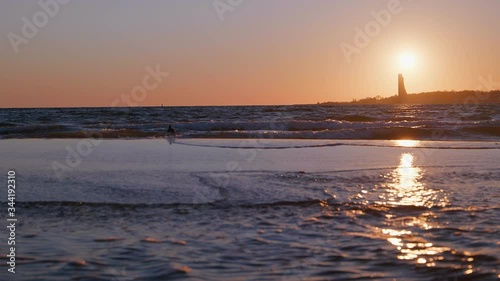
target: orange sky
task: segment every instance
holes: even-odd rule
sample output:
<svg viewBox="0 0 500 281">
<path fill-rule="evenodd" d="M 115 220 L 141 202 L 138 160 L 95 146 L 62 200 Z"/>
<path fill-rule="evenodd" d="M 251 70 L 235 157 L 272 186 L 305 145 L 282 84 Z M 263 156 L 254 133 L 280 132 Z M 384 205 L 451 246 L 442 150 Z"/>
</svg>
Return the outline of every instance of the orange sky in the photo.
<svg viewBox="0 0 500 281">
<path fill-rule="evenodd" d="M 402 53 L 411 53 L 415 58 L 415 66 L 404 71 L 407 92 L 474 89 L 479 85 L 479 77 L 492 76 L 494 81 L 500 81 L 499 47 L 500 43 L 500 26 L 497 22 L 500 0 L 464 1 L 428 1 L 390 0 L 386 1 L 244 0 L 239 5 L 229 6 L 228 0 L 206 1 L 185 0 L 163 1 L 148 1 L 147 5 L 139 1 L 75 1 L 64 4 L 51 0 L 43 0 L 53 4 L 47 9 L 53 13 L 31 38 L 24 37 L 25 17 L 32 25 L 36 14 L 41 21 L 45 11 L 38 1 L 0 1 L 2 65 L 0 69 L 0 107 L 123 106 L 129 103 L 140 106 L 163 105 L 220 105 L 312 103 L 327 101 L 347 101 L 376 95 L 389 96 L 396 94 L 397 73 L 401 70 L 398 59 Z M 374 14 L 390 15 L 390 21 L 379 23 L 379 29 L 373 29 L 368 43 L 347 60 L 341 44 L 356 46 L 357 28 L 364 30 L 376 21 Z M 147 67 L 157 67 L 170 75 L 160 81 L 148 79 Z M 221 14 L 221 7 L 230 7 Z M 150 82 L 145 90 L 144 79 Z M 396 13 L 389 8 L 398 6 Z"/>
</svg>

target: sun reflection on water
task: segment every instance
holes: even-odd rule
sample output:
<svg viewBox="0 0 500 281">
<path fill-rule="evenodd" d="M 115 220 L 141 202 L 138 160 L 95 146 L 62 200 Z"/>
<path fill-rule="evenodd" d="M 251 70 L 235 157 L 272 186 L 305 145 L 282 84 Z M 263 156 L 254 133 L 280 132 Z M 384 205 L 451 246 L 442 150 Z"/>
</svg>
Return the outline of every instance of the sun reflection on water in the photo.
<svg viewBox="0 0 500 281">
<path fill-rule="evenodd" d="M 427 187 L 422 180 L 424 173 L 424 169 L 415 165 L 415 156 L 411 153 L 402 153 L 400 157 L 398 167 L 383 177 L 388 180 L 385 186 L 385 193 L 378 197 L 383 200 L 379 204 L 398 207 L 425 207 L 429 208 L 437 206 L 447 206 L 448 200 L 441 190 L 437 190 Z M 433 227 L 432 219 L 433 215 L 433 211 L 426 211 L 417 215 L 400 217 L 394 214 L 387 217 L 389 224 L 395 226 L 392 228 L 385 228 L 381 229 L 383 237 L 399 251 L 397 258 L 401 260 L 414 260 L 417 264 L 433 268 L 437 262 L 444 259 L 443 253 L 450 250 L 450 248 L 437 246 L 422 237 L 418 237 L 417 233 L 413 233 L 411 229 L 416 227 L 425 230 L 429 229 Z M 412 147 L 418 144 L 408 141 L 399 141 L 398 145 L 406 147 Z M 404 229 L 396 229 L 402 227 Z"/>
<path fill-rule="evenodd" d="M 385 177 L 393 180 L 387 184 L 387 194 L 381 195 L 380 198 L 384 200 L 381 204 L 405 206 L 431 207 L 436 206 L 445 206 L 447 202 L 446 198 L 439 199 L 439 195 L 438 191 L 426 187 L 421 181 L 423 173 L 422 168 L 414 166 L 414 162 L 415 158 L 413 154 L 409 153 L 403 153 L 400 158 L 399 166 Z"/>
<path fill-rule="evenodd" d="M 416 260 L 418 264 L 424 264 L 429 267 L 435 266 L 435 261 L 441 260 L 444 258 L 440 254 L 451 249 L 450 248 L 444 247 L 440 247 L 433 245 L 433 243 L 428 242 L 420 238 L 413 237 L 411 231 L 404 230 L 382 229 L 382 233 L 388 236 L 387 241 L 396 247 L 400 253 L 396 257 L 401 260 Z"/>
<path fill-rule="evenodd" d="M 420 143 L 420 141 L 416 140 L 396 140 L 394 141 L 396 145 L 396 146 L 405 147 L 415 147 L 419 145 Z"/>
</svg>

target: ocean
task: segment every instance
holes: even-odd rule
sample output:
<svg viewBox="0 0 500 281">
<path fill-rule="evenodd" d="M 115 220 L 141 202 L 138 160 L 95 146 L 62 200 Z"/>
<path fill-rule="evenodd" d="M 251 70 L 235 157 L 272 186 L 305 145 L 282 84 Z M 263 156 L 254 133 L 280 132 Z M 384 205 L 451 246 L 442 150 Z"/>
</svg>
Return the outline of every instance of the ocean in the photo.
<svg viewBox="0 0 500 281">
<path fill-rule="evenodd" d="M 87 108 L 7 109 L 0 110 L 0 138 L 74 138 L 85 137 L 84 132 L 94 132 L 105 138 L 143 138 L 166 137 L 169 123 L 185 138 L 265 138 L 288 139 L 385 139 L 450 140 L 500 140 L 500 104 L 469 104 L 451 105 L 346 105 L 324 106 L 317 105 L 273 106 L 175 107 Z"/>
<path fill-rule="evenodd" d="M 0 109 L 0 171 L 4 176 L 2 200 L 4 224 L 8 226 L 8 175 L 15 173 L 15 274 L 9 272 L 12 250 L 8 244 L 9 230 L 2 226 L 0 280 L 388 280 L 500 280 L 500 104 L 462 105 L 376 105 L 366 106 L 332 105 L 204 107 Z M 178 135 L 168 135 L 166 130 L 171 123 Z"/>
</svg>

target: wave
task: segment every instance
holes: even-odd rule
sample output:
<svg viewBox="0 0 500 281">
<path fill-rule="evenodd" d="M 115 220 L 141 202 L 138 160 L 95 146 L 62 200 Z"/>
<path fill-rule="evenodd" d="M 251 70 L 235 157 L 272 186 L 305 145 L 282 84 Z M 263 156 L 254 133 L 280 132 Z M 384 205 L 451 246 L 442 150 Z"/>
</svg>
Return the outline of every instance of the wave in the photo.
<svg viewBox="0 0 500 281">
<path fill-rule="evenodd" d="M 166 137 L 167 135 L 162 133 L 156 132 L 122 129 L 124 130 L 111 130 L 91 131 L 87 131 L 69 132 L 65 133 L 61 132 L 51 133 L 46 134 L 46 138 L 88 138 L 90 135 L 93 138 L 114 139 L 131 138 L 153 138 Z"/>
<path fill-rule="evenodd" d="M 362 141 L 348 142 L 323 143 L 317 144 L 299 144 L 277 145 L 271 145 L 267 143 L 260 145 L 256 143 L 248 143 L 250 144 L 241 143 L 237 145 L 223 144 L 204 144 L 188 142 L 182 140 L 171 140 L 178 145 L 192 146 L 197 147 L 205 147 L 235 149 L 254 149 L 265 150 L 288 149 L 313 148 L 325 147 L 344 146 L 380 147 L 391 147 L 393 148 L 404 147 L 400 145 L 386 142 L 381 143 L 363 142 Z M 432 142 L 433 143 L 423 143 L 411 148 L 414 149 L 432 149 L 449 150 L 488 149 L 500 149 L 500 145 L 490 142 L 470 143 L 448 144 L 444 145 L 440 142 L 436 143 Z"/>
<path fill-rule="evenodd" d="M 13 123 L 5 122 L 0 122 L 0 128 L 9 127 L 16 127 L 17 125 Z"/>
<path fill-rule="evenodd" d="M 337 116 L 333 115 L 335 116 L 329 116 L 328 119 L 333 120 L 340 121 L 359 122 L 371 122 L 380 121 L 380 119 L 379 118 L 363 115 L 353 115 Z"/>
<path fill-rule="evenodd" d="M 225 131 L 215 131 L 189 132 L 183 136 L 194 138 L 252 138 L 275 139 L 338 139 L 382 140 L 406 139 L 423 140 L 441 140 L 452 139 L 456 140 L 463 139 L 477 139 L 474 135 L 468 137 L 459 131 L 430 128 L 415 128 L 399 127 L 393 128 L 389 127 L 385 128 L 357 128 L 339 129 L 335 130 L 331 129 L 317 130 L 280 130 L 258 131 L 245 131 L 241 130 Z"/>
<path fill-rule="evenodd" d="M 221 209 L 252 209 L 290 207 L 294 208 L 327 207 L 338 212 L 347 211 L 359 211 L 366 216 L 375 217 L 379 218 L 384 217 L 389 213 L 397 213 L 404 221 L 406 214 L 413 214 L 416 212 L 434 212 L 438 214 L 446 214 L 452 212 L 455 216 L 466 215 L 468 216 L 471 212 L 470 208 L 456 207 L 451 212 L 449 207 L 435 206 L 430 207 L 410 205 L 401 205 L 379 204 L 376 203 L 366 204 L 354 202 L 342 202 L 331 198 L 329 199 L 308 199 L 292 201 L 278 201 L 262 203 L 229 203 L 222 201 L 198 203 L 131 203 L 97 202 L 65 201 L 34 201 L 16 202 L 25 211 L 35 210 L 38 212 L 42 209 L 44 213 L 50 213 L 56 210 L 77 210 L 81 211 L 87 209 L 95 213 L 97 209 L 108 209 L 124 211 L 133 211 L 157 209 L 175 209 L 188 207 L 191 208 L 220 210 Z M 487 213 L 496 212 L 500 210 L 497 206 L 480 210 L 474 210 L 474 213 Z M 450 228 L 442 227 L 435 231 L 467 232 L 468 230 L 457 228 Z M 329 215 L 319 214 L 319 218 L 330 219 Z M 495 257 L 486 257 L 490 260 L 495 260 Z"/>
<path fill-rule="evenodd" d="M 28 208 L 39 209 L 40 207 L 51 208 L 59 208 L 63 207 L 72 208 L 90 207 L 94 208 L 97 207 L 118 209 L 125 208 L 169 208 L 183 206 L 190 206 L 194 205 L 199 206 L 213 206 L 218 208 L 222 205 L 230 207 L 232 206 L 245 208 L 262 207 L 292 206 L 307 207 L 315 205 L 319 205 L 325 201 L 321 200 L 310 199 L 312 200 L 292 201 L 280 201 L 268 203 L 259 203 L 253 204 L 243 203 L 239 205 L 231 204 L 227 204 L 223 202 L 192 203 L 155 203 L 151 204 L 145 203 L 125 203 L 103 202 L 93 202 L 71 201 L 37 201 L 15 202 L 25 209 L 30 209 Z M 347 204 L 333 204 L 335 205 L 342 206 Z"/>
<path fill-rule="evenodd" d="M 500 140 L 500 120 L 497 105 L 482 105 L 474 112 L 464 113 L 445 106 L 307 106 L 256 106 L 234 107 L 182 107 L 160 108 L 87 108 L 51 109 L 12 109 L 0 111 L 0 138 L 83 138 L 86 132 L 97 132 L 104 138 L 157 138 L 167 136 L 167 127 L 171 123 L 182 137 L 193 138 L 265 138 L 288 139 L 346 139 L 379 140 L 402 139 L 429 140 Z"/>
<path fill-rule="evenodd" d="M 200 203 L 131 203 L 103 202 L 64 201 L 25 201 L 15 202 L 25 209 L 39 209 L 40 207 L 51 208 L 57 208 L 66 207 L 70 208 L 93 207 L 111 208 L 115 209 L 124 208 L 166 208 L 195 205 L 198 206 L 213 206 L 217 208 L 225 207 L 251 208 L 289 206 L 306 207 L 324 205 L 335 208 L 345 210 L 358 210 L 385 213 L 389 210 L 402 211 L 429 210 L 429 207 L 415 206 L 410 205 L 408 206 L 388 205 L 372 204 L 364 204 L 352 202 L 339 202 L 331 198 L 326 200 L 316 199 L 308 199 L 292 201 L 278 201 L 254 203 L 248 203 L 242 202 L 238 204 L 234 203 L 227 203 L 224 201 L 220 201 Z M 432 209 L 447 211 L 445 207 L 433 206 Z M 457 212 L 461 211 L 468 212 L 468 210 L 457 210 Z"/>
<path fill-rule="evenodd" d="M 249 130 L 243 127 L 236 127 L 224 128 L 216 126 L 209 130 L 178 130 L 177 138 L 210 138 L 233 139 L 245 138 L 256 139 L 305 139 L 372 140 L 394 140 L 403 139 L 440 141 L 445 140 L 488 140 L 493 141 L 500 140 L 500 127 L 465 127 L 456 129 L 432 128 L 422 127 L 418 128 L 406 127 L 367 127 L 353 128 L 323 129 L 314 127 L 309 129 L 303 128 L 293 128 L 286 130 L 275 130 L 269 129 L 257 130 Z M 165 128 L 149 128 L 97 129 L 82 130 L 60 125 L 39 126 L 16 127 L 0 128 L 0 134 L 2 139 L 23 138 L 86 138 L 90 135 L 106 139 L 135 138 L 159 138 L 170 137 Z"/>
<path fill-rule="evenodd" d="M 471 133 L 484 135 L 491 136 L 500 137 L 500 127 L 496 126 L 480 126 L 476 127 L 467 127 L 462 129 L 463 131 Z"/>
<path fill-rule="evenodd" d="M 460 117 L 461 120 L 466 121 L 489 121 L 494 119 L 491 115 L 487 114 L 479 114 L 477 115 L 472 115 Z"/>
<path fill-rule="evenodd" d="M 7 128 L 0 129 L 0 133 L 6 137 L 30 138 L 31 137 L 46 137 L 49 133 L 64 132 L 69 130 L 69 127 L 62 125 L 28 125 L 26 126 L 3 126 Z"/>
</svg>

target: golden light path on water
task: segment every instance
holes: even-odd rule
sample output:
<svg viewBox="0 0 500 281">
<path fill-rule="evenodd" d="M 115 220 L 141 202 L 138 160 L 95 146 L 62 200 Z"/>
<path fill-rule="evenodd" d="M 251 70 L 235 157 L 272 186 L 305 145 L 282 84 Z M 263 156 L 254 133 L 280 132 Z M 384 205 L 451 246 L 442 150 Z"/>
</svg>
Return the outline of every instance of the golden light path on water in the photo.
<svg viewBox="0 0 500 281">
<path fill-rule="evenodd" d="M 443 207 L 448 204 L 446 197 L 440 199 L 441 191 L 428 188 L 421 181 L 424 171 L 419 167 L 414 166 L 415 156 L 411 153 L 401 153 L 399 166 L 384 177 L 392 182 L 387 183 L 386 189 L 387 193 L 380 196 L 383 201 L 379 202 L 380 204 L 389 205 L 427 207 L 439 206 Z"/>
<path fill-rule="evenodd" d="M 421 180 L 424 173 L 423 169 L 414 165 L 415 157 L 412 153 L 406 152 L 400 155 L 399 163 L 398 167 L 386 175 L 387 182 L 385 187 L 386 192 L 378 197 L 383 200 L 376 203 L 397 207 L 425 207 L 430 208 L 436 206 L 447 206 L 448 200 L 441 190 L 435 190 L 427 187 Z M 435 216 L 431 210 L 423 212 L 416 216 L 407 216 L 399 218 L 389 214 L 387 218 L 395 228 L 385 228 L 381 229 L 382 235 L 386 238 L 388 242 L 395 246 L 399 252 L 397 258 L 403 260 L 414 260 L 419 264 L 429 267 L 436 267 L 436 262 L 444 259 L 442 253 L 450 250 L 450 248 L 437 246 L 414 233 L 409 229 L 416 227 L 426 230 L 438 226 L 429 220 Z M 403 147 L 415 147 L 419 145 L 418 141 L 405 140 L 396 142 L 397 145 Z M 474 271 L 469 267 L 465 273 L 469 274 Z"/>
<path fill-rule="evenodd" d="M 457 251 L 445 246 L 436 245 L 427 239 L 426 231 L 435 228 L 439 228 L 443 226 L 435 220 L 439 214 L 434 211 L 433 207 L 447 207 L 450 203 L 444 190 L 429 187 L 422 179 L 425 173 L 425 166 L 415 166 L 416 158 L 415 153 L 412 151 L 420 146 L 420 141 L 412 140 L 398 140 L 394 142 L 395 146 L 402 148 L 408 148 L 408 150 L 400 154 L 398 166 L 386 174 L 381 175 L 385 181 L 381 186 L 383 191 L 374 202 L 378 205 L 386 207 L 393 207 L 388 209 L 393 211 L 386 214 L 386 219 L 384 223 L 388 227 L 374 227 L 374 234 L 355 232 L 347 232 L 352 236 L 375 237 L 386 240 L 398 250 L 397 259 L 415 262 L 418 266 L 431 267 L 436 267 L 439 262 L 449 259 L 449 255 L 456 255 Z M 462 270 L 465 275 L 471 274 L 478 270 L 468 263 Z M 465 256 L 463 260 L 469 263 L 474 261 L 472 253 L 465 251 L 459 253 Z M 329 212 L 328 203 L 324 202 L 320 204 L 325 208 L 325 212 Z M 361 194 L 357 194 L 354 198 L 363 198 Z M 369 192 L 365 189 L 361 193 L 366 194 Z"/>
</svg>

